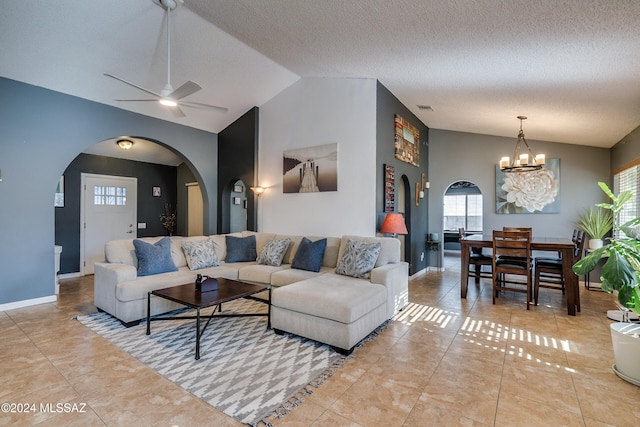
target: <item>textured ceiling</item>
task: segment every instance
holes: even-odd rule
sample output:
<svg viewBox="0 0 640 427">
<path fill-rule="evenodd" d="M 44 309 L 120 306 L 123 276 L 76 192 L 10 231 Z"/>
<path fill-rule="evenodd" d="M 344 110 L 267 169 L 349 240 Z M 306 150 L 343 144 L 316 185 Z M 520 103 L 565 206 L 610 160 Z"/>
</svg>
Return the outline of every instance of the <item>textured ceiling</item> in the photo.
<svg viewBox="0 0 640 427">
<path fill-rule="evenodd" d="M 139 97 L 142 93 L 101 75 L 108 72 L 157 91 L 166 83 L 164 12 L 152 0 L 56 1 L 23 0 L 4 3 L 0 21 L 0 75 L 216 133 L 255 105 L 260 106 L 302 76 L 377 78 L 430 128 L 515 137 L 518 130 L 517 114 L 530 117 L 523 125 L 528 139 L 610 147 L 640 124 L 640 2 L 636 0 L 587 1 L 581 0 L 534 1 L 530 0 L 346 0 L 187 0 L 173 12 L 172 81 L 175 88 L 190 78 L 205 88 L 187 100 L 225 106 L 231 110 L 224 114 L 187 109 L 187 118 L 175 119 L 159 106 L 117 103 L 113 99 Z M 431 106 L 433 111 L 418 109 L 418 104 Z"/>
</svg>

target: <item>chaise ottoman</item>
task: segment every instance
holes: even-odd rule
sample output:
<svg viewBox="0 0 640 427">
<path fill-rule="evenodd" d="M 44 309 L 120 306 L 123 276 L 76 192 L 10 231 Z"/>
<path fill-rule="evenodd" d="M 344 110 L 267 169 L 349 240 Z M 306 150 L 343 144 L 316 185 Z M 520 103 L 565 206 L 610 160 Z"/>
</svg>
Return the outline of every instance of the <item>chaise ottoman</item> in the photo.
<svg viewBox="0 0 640 427">
<path fill-rule="evenodd" d="M 288 332 L 328 344 L 341 353 L 348 354 L 353 350 L 354 346 L 389 318 L 387 307 L 387 290 L 385 286 L 360 279 L 331 273 L 272 289 L 271 324 L 276 333 Z"/>
</svg>

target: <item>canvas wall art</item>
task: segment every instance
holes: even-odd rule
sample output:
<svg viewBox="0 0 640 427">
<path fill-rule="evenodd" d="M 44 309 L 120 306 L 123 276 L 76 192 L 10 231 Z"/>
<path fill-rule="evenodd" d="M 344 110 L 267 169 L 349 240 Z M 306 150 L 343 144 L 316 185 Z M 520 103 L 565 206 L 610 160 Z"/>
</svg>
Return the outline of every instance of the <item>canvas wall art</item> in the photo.
<svg viewBox="0 0 640 427">
<path fill-rule="evenodd" d="M 337 191 L 338 181 L 338 143 L 317 146 L 290 150 L 283 152 L 283 193 L 299 193 L 333 191 Z"/>
<path fill-rule="evenodd" d="M 496 213 L 503 214 L 548 213 L 560 213 L 560 199 L 559 195 L 560 183 L 560 158 L 546 159 L 545 167 L 539 170 L 527 172 L 504 173 L 496 164 Z"/>
<path fill-rule="evenodd" d="M 415 166 L 419 166 L 420 156 L 419 147 L 420 149 L 420 137 L 419 130 L 402 117 L 396 114 L 395 117 L 394 154 L 397 159 L 411 164 Z"/>
</svg>

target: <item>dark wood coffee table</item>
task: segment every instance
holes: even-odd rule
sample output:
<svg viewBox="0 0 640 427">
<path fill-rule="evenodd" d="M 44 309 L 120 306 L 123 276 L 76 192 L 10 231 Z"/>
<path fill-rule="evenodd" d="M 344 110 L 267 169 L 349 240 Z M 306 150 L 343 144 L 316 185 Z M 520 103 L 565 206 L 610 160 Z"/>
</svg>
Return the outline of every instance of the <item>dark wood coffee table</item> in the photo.
<svg viewBox="0 0 640 427">
<path fill-rule="evenodd" d="M 270 329 L 270 315 L 271 287 L 267 285 L 257 285 L 229 279 L 218 278 L 218 290 L 202 292 L 196 290 L 194 282 L 182 285 L 160 289 L 148 292 L 147 311 L 147 324 L 146 335 L 150 335 L 150 322 L 158 320 L 177 320 L 196 319 L 196 343 L 195 360 L 200 359 L 200 339 L 212 319 L 222 317 L 267 316 L 267 328 Z M 196 316 L 179 316 L 157 317 L 151 318 L 150 313 L 151 295 L 173 301 L 196 310 Z M 246 298 L 265 303 L 269 306 L 267 313 L 240 313 L 230 314 L 222 313 L 222 303 L 229 302 L 241 298 Z M 201 309 L 213 306 L 217 306 L 210 315 L 201 315 Z M 252 295 L 268 290 L 268 301 L 258 298 Z M 202 329 L 200 328 L 201 318 L 206 318 L 207 322 Z"/>
</svg>

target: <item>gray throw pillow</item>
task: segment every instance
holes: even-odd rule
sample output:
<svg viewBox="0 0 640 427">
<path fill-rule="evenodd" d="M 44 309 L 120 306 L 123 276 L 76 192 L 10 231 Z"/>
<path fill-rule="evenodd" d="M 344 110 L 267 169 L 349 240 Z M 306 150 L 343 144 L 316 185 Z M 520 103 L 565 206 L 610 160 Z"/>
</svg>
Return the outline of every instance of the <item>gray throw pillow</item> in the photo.
<svg viewBox="0 0 640 427">
<path fill-rule="evenodd" d="M 290 237 L 280 240 L 276 239 L 272 239 L 267 242 L 261 251 L 256 260 L 257 264 L 269 265 L 273 266 L 277 266 L 281 265 L 282 261 L 291 241 Z"/>
<path fill-rule="evenodd" d="M 225 260 L 227 263 L 238 262 L 255 261 L 257 256 L 256 249 L 256 239 L 254 234 L 246 237 L 225 236 L 226 242 L 226 252 L 227 252 Z"/>
<path fill-rule="evenodd" d="M 188 241 L 182 241 L 182 248 L 188 265 L 191 270 L 197 270 L 205 268 L 219 266 L 220 264 L 219 260 L 215 252 L 213 242 L 209 239 L 200 242 Z"/>
<path fill-rule="evenodd" d="M 138 267 L 137 276 L 145 276 L 174 271 L 179 271 L 171 256 L 171 242 L 169 237 L 164 237 L 153 245 L 142 240 L 134 239 L 133 243 L 138 261 Z"/>
<path fill-rule="evenodd" d="M 291 268 L 305 270 L 315 272 L 319 272 L 321 267 L 328 240 L 324 238 L 313 242 L 307 238 L 303 237 L 294 257 Z"/>
<path fill-rule="evenodd" d="M 369 279 L 371 270 L 373 269 L 381 249 L 381 243 L 367 243 L 360 241 L 348 240 L 344 253 L 336 269 L 336 273 L 338 274 L 360 278 Z"/>
</svg>

